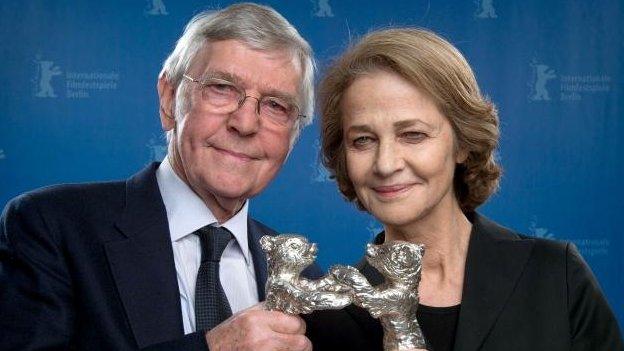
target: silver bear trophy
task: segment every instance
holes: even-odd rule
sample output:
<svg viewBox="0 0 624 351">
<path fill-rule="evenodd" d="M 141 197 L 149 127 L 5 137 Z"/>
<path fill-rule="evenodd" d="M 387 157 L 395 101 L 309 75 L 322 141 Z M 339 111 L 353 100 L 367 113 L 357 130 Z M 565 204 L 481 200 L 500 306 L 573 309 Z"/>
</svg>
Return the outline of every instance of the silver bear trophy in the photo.
<svg viewBox="0 0 624 351">
<path fill-rule="evenodd" d="M 353 303 L 365 309 L 375 318 L 379 318 L 384 330 L 383 350 L 402 350 L 425 349 L 426 343 L 416 316 L 419 301 L 418 288 L 421 276 L 421 266 L 424 253 L 424 246 L 401 241 L 390 241 L 380 245 L 368 244 L 366 255 L 367 262 L 379 271 L 386 280 L 378 286 L 372 286 L 364 276 L 355 267 L 338 265 L 330 268 L 330 274 L 334 276 L 338 282 L 351 287 L 353 292 Z"/>
<path fill-rule="evenodd" d="M 276 310 L 291 314 L 307 314 L 315 310 L 328 309 L 340 309 L 352 303 L 351 295 L 348 293 L 349 289 L 337 283 L 334 277 L 329 275 L 317 280 L 310 280 L 300 276 L 301 272 L 315 261 L 317 252 L 316 244 L 310 242 L 303 236 L 292 234 L 286 234 L 275 236 L 263 236 L 260 241 L 261 246 L 267 257 L 268 269 L 268 276 L 265 289 L 266 293 L 265 309 Z"/>
<path fill-rule="evenodd" d="M 319 280 L 311 280 L 300 277 L 300 273 L 316 259 L 317 250 L 316 245 L 300 235 L 286 234 L 275 236 L 263 236 L 260 241 L 262 248 L 267 255 L 268 267 L 268 276 L 266 286 L 266 300 L 265 307 L 270 310 L 277 310 L 292 314 L 310 313 L 314 310 L 327 309 L 340 309 L 352 303 L 365 309 L 375 318 L 379 318 L 384 330 L 383 346 L 385 351 L 425 349 L 426 345 L 421 329 L 416 318 L 416 313 L 419 301 L 418 290 L 421 274 L 421 265 L 425 246 L 401 241 L 390 241 L 380 245 L 367 245 L 366 260 L 384 276 L 385 281 L 377 286 L 372 286 L 363 274 L 353 267 L 338 265 L 332 267 L 329 274 Z"/>
</svg>

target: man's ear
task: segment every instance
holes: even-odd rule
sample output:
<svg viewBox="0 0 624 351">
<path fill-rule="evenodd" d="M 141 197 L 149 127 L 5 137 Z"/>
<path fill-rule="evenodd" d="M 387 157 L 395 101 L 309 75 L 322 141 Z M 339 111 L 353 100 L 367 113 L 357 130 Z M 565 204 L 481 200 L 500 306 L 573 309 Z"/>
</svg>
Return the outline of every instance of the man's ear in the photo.
<svg viewBox="0 0 624 351">
<path fill-rule="evenodd" d="M 166 74 L 163 74 L 158 80 L 157 87 L 159 98 L 159 111 L 161 124 L 164 131 L 172 130 L 175 126 L 175 120 L 173 112 L 174 108 L 175 90 L 167 78 Z"/>
</svg>

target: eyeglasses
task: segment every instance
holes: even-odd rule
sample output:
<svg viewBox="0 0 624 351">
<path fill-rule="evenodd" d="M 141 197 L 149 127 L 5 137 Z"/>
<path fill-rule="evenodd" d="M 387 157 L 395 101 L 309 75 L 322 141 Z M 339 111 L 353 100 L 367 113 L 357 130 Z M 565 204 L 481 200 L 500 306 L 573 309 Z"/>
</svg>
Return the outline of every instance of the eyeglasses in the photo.
<svg viewBox="0 0 624 351">
<path fill-rule="evenodd" d="M 271 121 L 281 126 L 290 126 L 297 118 L 304 118 L 307 116 L 299 114 L 299 107 L 294 103 L 285 98 L 268 96 L 255 97 L 246 94 L 245 90 L 231 82 L 226 80 L 214 77 L 209 77 L 200 81 L 185 74 L 182 76 L 188 80 L 199 85 L 201 90 L 202 101 L 208 110 L 213 113 L 226 114 L 232 113 L 239 109 L 248 97 L 256 100 L 256 113 L 263 118 Z"/>
</svg>

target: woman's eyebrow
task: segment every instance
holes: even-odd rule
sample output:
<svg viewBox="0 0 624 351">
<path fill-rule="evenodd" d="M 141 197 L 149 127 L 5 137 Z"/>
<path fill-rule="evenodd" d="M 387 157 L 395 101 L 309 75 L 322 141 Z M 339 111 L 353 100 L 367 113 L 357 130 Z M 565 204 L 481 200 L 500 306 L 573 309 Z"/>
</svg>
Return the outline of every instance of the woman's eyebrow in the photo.
<svg viewBox="0 0 624 351">
<path fill-rule="evenodd" d="M 347 130 L 347 132 L 372 132 L 372 128 L 370 126 L 363 124 L 359 124 L 361 125 L 354 125 L 350 126 Z"/>
<path fill-rule="evenodd" d="M 418 118 L 412 118 L 414 119 L 409 119 L 398 121 L 393 123 L 395 130 L 399 130 L 407 128 L 416 125 L 422 125 L 431 130 L 436 128 L 434 128 L 434 126 Z"/>
</svg>

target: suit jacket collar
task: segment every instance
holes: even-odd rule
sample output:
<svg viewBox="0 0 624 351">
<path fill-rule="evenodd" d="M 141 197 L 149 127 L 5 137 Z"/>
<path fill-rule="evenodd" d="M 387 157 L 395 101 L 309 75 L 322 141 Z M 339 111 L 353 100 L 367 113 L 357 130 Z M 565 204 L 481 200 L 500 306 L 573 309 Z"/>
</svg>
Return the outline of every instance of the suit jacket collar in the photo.
<svg viewBox="0 0 624 351">
<path fill-rule="evenodd" d="M 456 334 L 454 351 L 471 351 L 478 350 L 484 342 L 511 294 L 530 256 L 533 246 L 533 239 L 523 239 L 510 230 L 499 225 L 476 213 L 471 213 L 467 215 L 473 224 L 467 255 L 460 313 Z M 373 285 L 377 285 L 383 282 L 384 277 L 364 260 L 359 263 L 359 268 L 362 272 Z M 375 243 L 383 242 L 383 232 L 377 236 Z"/>
<path fill-rule="evenodd" d="M 260 239 L 263 235 L 275 235 L 278 234 L 261 225 L 253 219 L 248 218 L 248 241 L 249 249 L 253 259 L 257 285 L 259 301 L 263 301 L 265 298 L 265 285 L 267 278 L 267 267 L 266 256 L 259 243 Z"/>
<path fill-rule="evenodd" d="M 105 248 L 112 274 L 138 348 L 165 341 L 178 338 L 184 335 L 178 285 L 165 208 L 158 187 L 155 175 L 159 163 L 153 163 L 126 181 L 125 208 L 116 223 L 118 230 L 126 237 L 122 240 L 106 243 Z"/>
<path fill-rule="evenodd" d="M 116 228 L 126 237 L 121 240 L 105 243 L 105 249 L 113 277 L 133 334 L 139 348 L 182 337 L 184 333 L 178 284 L 166 212 L 159 190 L 155 174 L 159 164 L 154 162 L 126 181 L 125 207 L 116 222 Z M 267 276 L 266 259 L 264 253 L 259 245 L 259 239 L 263 234 L 276 234 L 252 219 L 248 219 L 248 244 L 254 263 L 259 300 L 264 300 L 264 288 Z"/>
<path fill-rule="evenodd" d="M 454 351 L 469 351 L 478 350 L 484 342 L 513 291 L 532 252 L 534 241 L 530 239 L 522 239 L 514 232 L 491 221 L 476 213 L 470 214 L 473 225 L 466 262 L 462 299 L 462 303 L 456 335 Z"/>
</svg>

